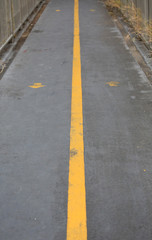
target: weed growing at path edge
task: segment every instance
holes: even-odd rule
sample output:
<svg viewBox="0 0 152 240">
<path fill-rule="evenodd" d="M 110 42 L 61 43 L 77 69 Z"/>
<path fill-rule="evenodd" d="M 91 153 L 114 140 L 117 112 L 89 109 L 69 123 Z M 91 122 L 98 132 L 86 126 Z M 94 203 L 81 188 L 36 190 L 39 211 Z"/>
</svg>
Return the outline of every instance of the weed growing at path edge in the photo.
<svg viewBox="0 0 152 240">
<path fill-rule="evenodd" d="M 126 19 L 128 20 L 129 24 L 133 27 L 134 31 L 138 38 L 142 38 L 143 39 L 151 45 L 152 43 L 152 20 L 145 20 L 142 15 L 141 10 L 136 7 L 134 3 L 130 0 L 129 0 L 127 4 L 123 3 L 123 1 L 121 0 L 104 0 L 104 1 L 106 5 L 110 10 L 114 12 L 117 11 L 121 11 L 121 12 L 125 18 Z"/>
</svg>

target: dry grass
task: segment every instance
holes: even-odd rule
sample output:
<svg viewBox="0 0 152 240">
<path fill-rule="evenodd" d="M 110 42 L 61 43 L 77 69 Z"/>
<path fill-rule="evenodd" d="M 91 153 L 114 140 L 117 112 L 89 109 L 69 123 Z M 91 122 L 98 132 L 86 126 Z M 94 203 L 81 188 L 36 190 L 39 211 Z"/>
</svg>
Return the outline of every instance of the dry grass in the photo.
<svg viewBox="0 0 152 240">
<path fill-rule="evenodd" d="M 147 21 L 143 19 L 140 9 L 136 8 L 135 4 L 131 1 L 133 0 L 127 1 L 129 2 L 127 5 L 122 3 L 122 1 L 120 0 L 105 0 L 105 3 L 112 11 L 116 9 L 120 11 L 121 11 L 124 16 L 129 22 L 132 26 L 136 35 L 141 38 L 141 37 L 143 38 L 150 43 L 152 43 L 152 19 L 151 21 Z"/>
<path fill-rule="evenodd" d="M 121 0 L 106 0 L 105 3 L 108 7 L 112 8 L 116 8 L 120 9 L 121 5 Z"/>
</svg>

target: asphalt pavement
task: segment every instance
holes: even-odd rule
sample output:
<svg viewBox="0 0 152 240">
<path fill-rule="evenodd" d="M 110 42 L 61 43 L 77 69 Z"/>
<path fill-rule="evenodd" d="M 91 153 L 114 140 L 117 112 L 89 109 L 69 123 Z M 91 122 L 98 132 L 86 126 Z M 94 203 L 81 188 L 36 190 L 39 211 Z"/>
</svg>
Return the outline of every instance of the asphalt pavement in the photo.
<svg viewBox="0 0 152 240">
<path fill-rule="evenodd" d="M 75 28 L 80 30 L 80 37 L 77 31 L 74 35 L 74 23 L 78 20 L 76 15 L 74 18 L 74 7 L 78 0 L 51 0 L 42 15 L 0 82 L 0 234 L 0 240 L 70 240 L 67 236 L 68 204 L 73 201 L 77 207 L 77 200 L 74 195 L 68 195 L 69 189 L 72 185 L 70 178 L 69 161 L 70 157 L 78 154 L 74 147 L 70 150 L 71 135 L 70 130 L 75 132 L 72 121 L 77 119 L 77 115 L 83 115 L 83 132 L 79 133 L 85 142 L 81 144 L 83 158 L 85 166 L 85 182 L 84 191 L 86 207 L 82 204 L 82 211 L 85 216 L 87 236 L 83 237 L 70 235 L 72 240 L 152 240 L 152 234 L 152 94 L 152 86 L 130 52 L 120 32 L 102 2 L 98 0 L 79 0 L 79 26 L 75 23 Z M 74 65 L 77 57 L 82 59 L 78 69 L 81 78 L 78 86 L 72 85 L 72 80 L 75 76 Z M 82 97 L 77 101 L 73 118 L 71 107 L 78 97 L 74 98 L 73 89 L 81 88 L 82 84 Z M 79 47 L 73 51 L 74 38 L 80 41 L 81 55 L 73 56 L 74 51 L 79 52 Z M 71 176 L 81 179 L 79 175 L 72 170 Z M 83 225 L 80 220 L 80 231 Z M 78 105 L 83 112 L 79 112 Z M 77 140 L 73 144 L 78 145 Z M 76 217 L 73 215 L 73 223 Z"/>
</svg>

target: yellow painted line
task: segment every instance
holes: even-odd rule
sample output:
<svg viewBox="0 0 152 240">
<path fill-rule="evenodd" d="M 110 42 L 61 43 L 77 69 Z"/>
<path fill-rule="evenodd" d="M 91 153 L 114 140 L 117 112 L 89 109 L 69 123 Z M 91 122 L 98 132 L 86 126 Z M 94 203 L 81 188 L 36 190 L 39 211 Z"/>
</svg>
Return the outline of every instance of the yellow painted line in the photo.
<svg viewBox="0 0 152 240">
<path fill-rule="evenodd" d="M 62 10 L 57 9 L 56 12 L 60 12 Z"/>
<path fill-rule="evenodd" d="M 86 206 L 86 202 L 85 179 L 84 153 L 83 128 L 83 119 L 82 98 L 82 94 L 81 71 L 81 64 L 80 47 L 79 24 L 79 0 L 75 0 L 74 5 L 74 35 L 73 58 L 73 67 L 72 88 L 72 92 L 71 115 L 71 120 L 70 143 L 70 149 L 69 172 L 69 179 L 68 198 L 68 202 L 67 225 L 67 240 L 87 240 L 87 227 Z"/>
<path fill-rule="evenodd" d="M 91 12 L 95 12 L 97 10 L 93 9 L 90 9 Z"/>
<path fill-rule="evenodd" d="M 46 85 L 42 85 L 42 83 L 33 83 L 35 84 L 28 86 L 31 88 L 41 88 L 45 86 Z"/>
</svg>

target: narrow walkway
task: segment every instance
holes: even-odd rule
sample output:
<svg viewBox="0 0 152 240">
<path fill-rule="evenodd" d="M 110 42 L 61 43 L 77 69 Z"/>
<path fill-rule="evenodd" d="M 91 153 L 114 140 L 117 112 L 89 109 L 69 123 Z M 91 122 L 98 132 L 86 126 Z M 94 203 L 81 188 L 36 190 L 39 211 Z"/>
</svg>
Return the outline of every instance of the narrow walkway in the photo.
<svg viewBox="0 0 152 240">
<path fill-rule="evenodd" d="M 0 240 L 113 240 L 152 240 L 152 116 L 151 112 L 152 98 L 152 87 L 142 71 L 131 55 L 119 31 L 112 20 L 102 2 L 95 0 L 63 0 L 52 0 L 49 4 L 18 54 L 0 82 L 0 224 Z M 80 39 L 78 31 L 80 27 Z"/>
</svg>

